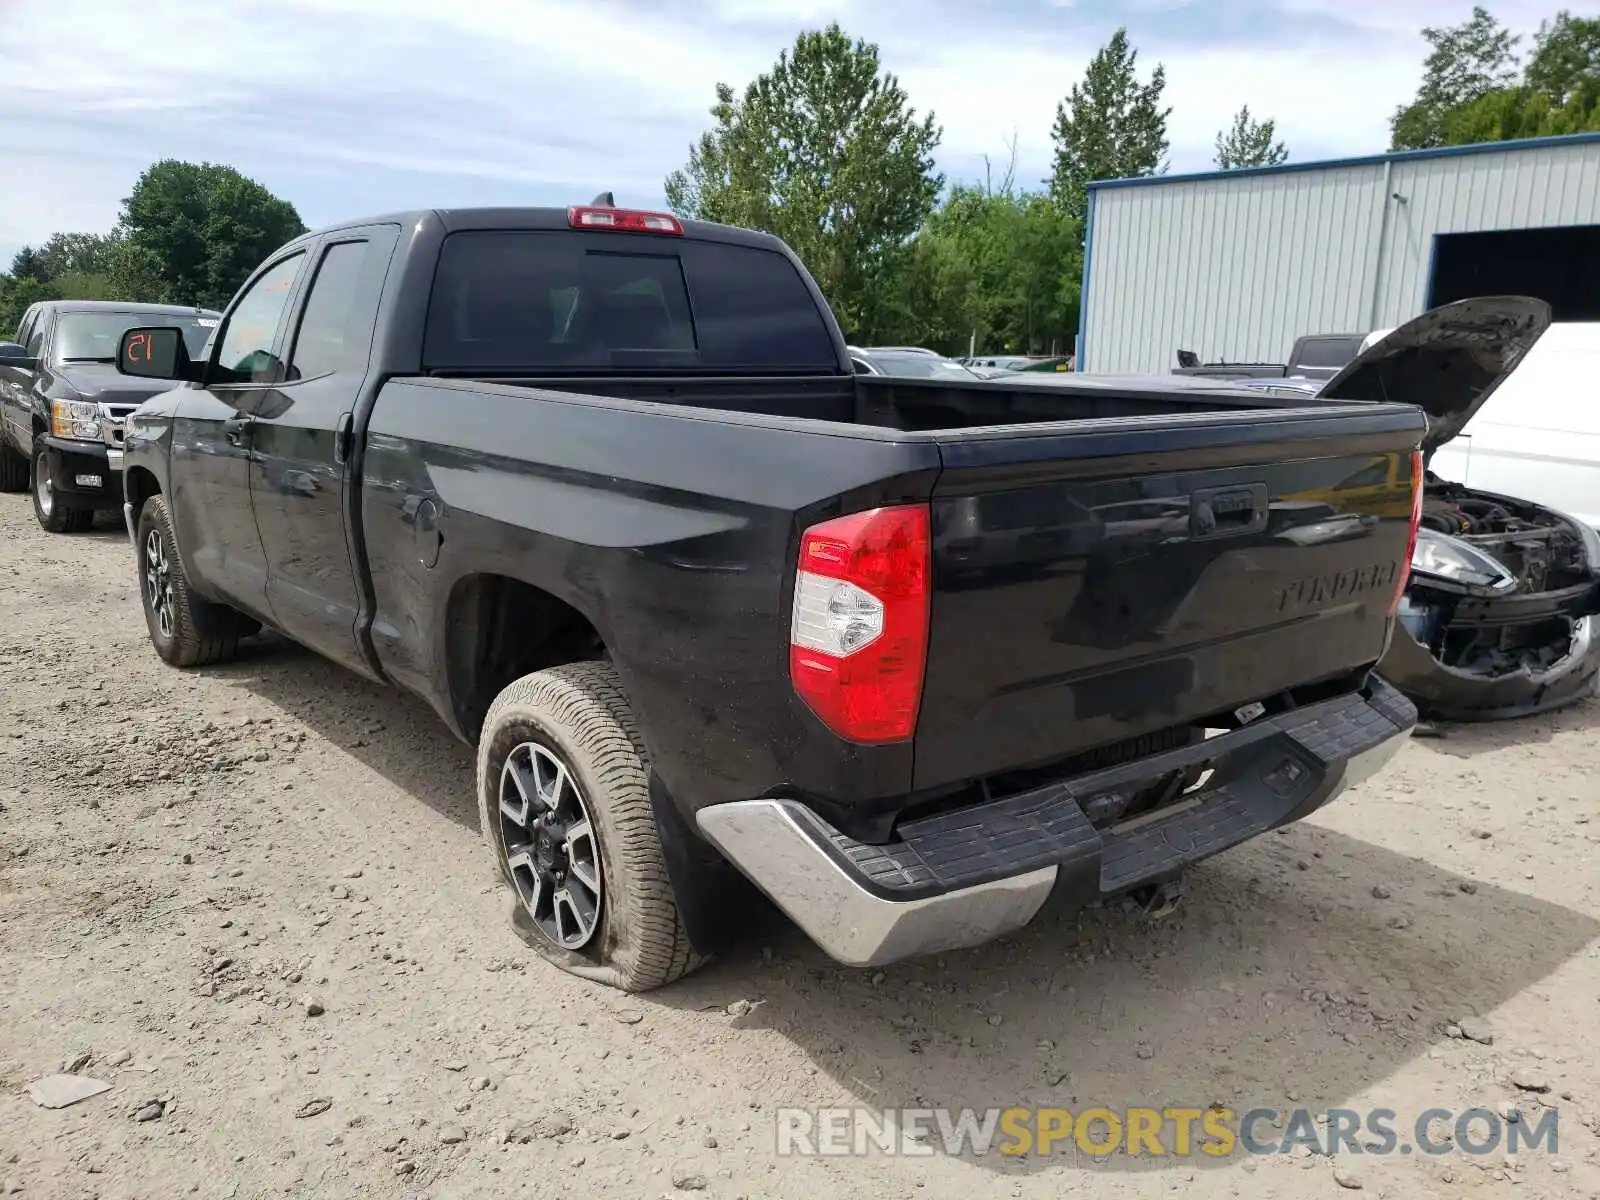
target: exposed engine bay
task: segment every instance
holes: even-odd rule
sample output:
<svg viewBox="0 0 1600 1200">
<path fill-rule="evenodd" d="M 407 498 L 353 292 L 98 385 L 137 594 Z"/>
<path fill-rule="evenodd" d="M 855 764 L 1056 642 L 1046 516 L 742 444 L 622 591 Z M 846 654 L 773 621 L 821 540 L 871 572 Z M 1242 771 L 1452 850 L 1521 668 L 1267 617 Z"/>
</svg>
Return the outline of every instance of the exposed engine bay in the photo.
<svg viewBox="0 0 1600 1200">
<path fill-rule="evenodd" d="M 1530 503 L 1471 491 L 1464 486 L 1431 478 L 1427 480 L 1421 526 L 1462 540 L 1490 554 L 1513 574 L 1524 592 L 1538 592 L 1558 589 L 1589 581 L 1591 573 L 1580 531 L 1574 521 Z"/>
<path fill-rule="evenodd" d="M 1588 632 L 1586 619 L 1600 603 L 1600 565 L 1591 558 L 1594 535 L 1569 518 L 1527 502 L 1476 491 L 1429 475 L 1426 484 L 1418 547 L 1400 616 L 1408 632 L 1445 668 L 1490 678 L 1522 672 L 1537 675 L 1555 668 L 1574 653 Z"/>
</svg>

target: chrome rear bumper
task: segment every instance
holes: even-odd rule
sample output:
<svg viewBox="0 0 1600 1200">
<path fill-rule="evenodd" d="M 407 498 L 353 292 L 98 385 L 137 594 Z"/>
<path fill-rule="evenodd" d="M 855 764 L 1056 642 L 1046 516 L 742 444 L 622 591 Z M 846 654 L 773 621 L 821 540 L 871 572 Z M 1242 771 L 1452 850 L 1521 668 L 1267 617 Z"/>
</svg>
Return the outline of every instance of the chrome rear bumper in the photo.
<svg viewBox="0 0 1600 1200">
<path fill-rule="evenodd" d="M 881 846 L 860 843 L 837 830 L 798 800 L 770 798 L 713 805 L 695 815 L 700 833 L 767 895 L 833 959 L 851 966 L 870 966 L 983 943 L 1029 924 L 1054 894 L 1082 904 L 1151 883 L 1277 826 L 1304 818 L 1347 788 L 1370 779 L 1401 751 L 1416 720 L 1416 710 L 1398 692 L 1374 678 L 1369 695 L 1354 694 L 1266 719 L 1202 743 L 949 813 L 902 823 L 898 841 Z M 1214 779 L 1163 814 L 1104 829 L 1092 826 L 1081 804 L 1119 790 L 1136 791 L 1179 768 L 1201 763 L 1212 764 Z"/>
<path fill-rule="evenodd" d="M 704 835 L 777 903 L 796 924 L 836 961 L 854 966 L 874 966 L 922 954 L 978 945 L 1028 924 L 1039 911 L 1055 885 L 1059 867 L 1050 865 L 1010 878 L 911 900 L 887 900 L 868 890 L 801 828 L 804 821 L 821 822 L 805 806 L 777 799 L 721 804 L 701 811 L 697 820 Z"/>
</svg>

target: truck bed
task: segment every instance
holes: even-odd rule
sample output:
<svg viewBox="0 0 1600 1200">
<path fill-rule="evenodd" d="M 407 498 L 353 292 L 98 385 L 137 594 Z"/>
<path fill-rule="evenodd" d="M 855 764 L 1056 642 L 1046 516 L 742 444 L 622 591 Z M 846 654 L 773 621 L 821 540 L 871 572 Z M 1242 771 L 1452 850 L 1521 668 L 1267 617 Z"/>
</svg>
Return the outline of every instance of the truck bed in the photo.
<svg viewBox="0 0 1600 1200">
<path fill-rule="evenodd" d="M 1298 401 L 1241 388 L 1168 386 L 1152 379 L 1060 375 L 1034 382 L 998 381 L 953 382 L 861 376 L 780 376 L 770 377 L 706 375 L 646 376 L 479 376 L 469 378 L 440 376 L 436 379 L 519 387 L 737 413 L 861 425 L 906 432 L 946 430 L 1051 422 L 1283 410 L 1295 407 Z"/>
</svg>

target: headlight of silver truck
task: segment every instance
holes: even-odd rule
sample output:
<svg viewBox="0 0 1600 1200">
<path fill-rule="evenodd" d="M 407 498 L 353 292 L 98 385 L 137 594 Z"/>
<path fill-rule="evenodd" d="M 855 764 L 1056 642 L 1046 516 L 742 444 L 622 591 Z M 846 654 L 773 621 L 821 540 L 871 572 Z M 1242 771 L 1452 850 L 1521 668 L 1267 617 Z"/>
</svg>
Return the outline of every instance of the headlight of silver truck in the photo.
<svg viewBox="0 0 1600 1200">
<path fill-rule="evenodd" d="M 1517 579 L 1508 568 L 1488 553 L 1471 544 L 1434 530 L 1419 529 L 1411 565 L 1412 578 L 1418 582 L 1483 595 L 1502 595 L 1517 586 Z"/>
<path fill-rule="evenodd" d="M 100 441 L 102 437 L 101 415 L 96 404 L 86 401 L 56 399 L 51 402 L 52 433 L 58 437 L 79 440 Z"/>
</svg>

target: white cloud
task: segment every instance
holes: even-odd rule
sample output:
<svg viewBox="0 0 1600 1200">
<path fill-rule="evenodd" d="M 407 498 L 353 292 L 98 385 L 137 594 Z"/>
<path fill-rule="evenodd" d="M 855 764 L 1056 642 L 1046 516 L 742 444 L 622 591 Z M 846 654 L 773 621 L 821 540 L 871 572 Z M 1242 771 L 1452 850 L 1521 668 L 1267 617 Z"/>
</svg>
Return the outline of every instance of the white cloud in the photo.
<svg viewBox="0 0 1600 1200">
<path fill-rule="evenodd" d="M 1318 16 L 1357 20 L 1369 29 L 1416 38 L 1423 27 L 1439 28 L 1458 25 L 1470 20 L 1473 4 L 1455 0 L 1386 0 L 1382 3 L 1345 0 L 1281 0 L 1281 7 L 1291 16 Z M 1497 19 L 1515 32 L 1530 32 L 1538 27 L 1541 20 L 1550 18 L 1561 5 L 1537 0 L 1496 0 L 1489 8 Z"/>
<path fill-rule="evenodd" d="M 21 0 L 8 6 L 0 120 L 15 147 L 0 172 L 0 253 L 62 229 L 105 229 L 142 166 L 165 156 L 231 162 L 294 201 L 313 225 L 373 208 L 461 202 L 550 202 L 575 188 L 612 188 L 650 203 L 706 123 L 715 81 L 742 83 L 770 64 L 798 28 L 838 18 L 850 32 L 875 40 L 921 110 L 933 109 L 946 130 L 942 158 L 951 173 L 971 178 L 986 153 L 1002 167 L 1008 139 L 1018 136 L 1019 180 L 1029 184 L 1046 170 L 1054 108 L 1118 18 L 1036 0 L 1013 0 L 974 11 L 940 0 L 827 3 L 823 0 L 242 0 L 168 0 L 146 7 L 115 0 Z M 1217 8 L 1175 0 L 1139 0 L 1165 14 L 1128 17 L 1142 67 L 1167 64 L 1174 170 L 1205 168 L 1213 137 L 1242 102 L 1275 119 L 1296 156 L 1373 152 L 1386 144 L 1388 114 L 1414 90 L 1423 49 L 1416 28 L 1464 19 L 1462 6 L 1428 0 L 1395 0 L 1383 7 L 1328 0 L 1279 0 L 1286 42 L 1252 48 L 1181 34 L 1173 23 L 1225 22 L 1233 0 Z M 1372 35 L 1296 43 L 1294 27 L 1329 19 L 1366 24 Z M 1512 0 L 1514 22 L 1533 6 Z"/>
</svg>

